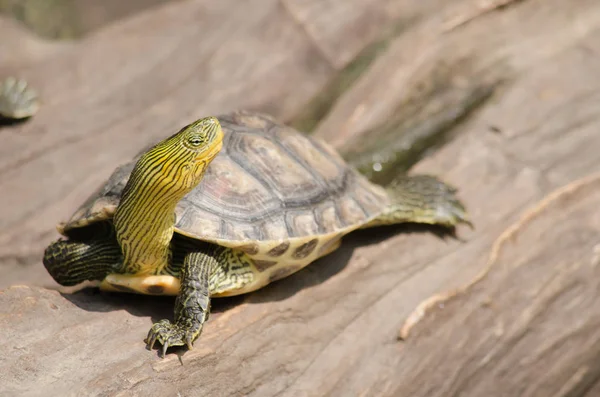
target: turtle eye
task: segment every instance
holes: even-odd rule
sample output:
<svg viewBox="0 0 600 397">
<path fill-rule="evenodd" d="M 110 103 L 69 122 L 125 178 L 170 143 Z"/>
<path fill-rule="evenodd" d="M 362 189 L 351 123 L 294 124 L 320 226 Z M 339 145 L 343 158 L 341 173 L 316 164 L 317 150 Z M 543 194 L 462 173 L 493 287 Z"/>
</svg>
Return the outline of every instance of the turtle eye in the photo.
<svg viewBox="0 0 600 397">
<path fill-rule="evenodd" d="M 194 148 L 201 146 L 205 141 L 204 137 L 194 134 L 196 135 L 193 135 L 188 138 L 188 142 L 191 147 L 196 147 Z"/>
</svg>

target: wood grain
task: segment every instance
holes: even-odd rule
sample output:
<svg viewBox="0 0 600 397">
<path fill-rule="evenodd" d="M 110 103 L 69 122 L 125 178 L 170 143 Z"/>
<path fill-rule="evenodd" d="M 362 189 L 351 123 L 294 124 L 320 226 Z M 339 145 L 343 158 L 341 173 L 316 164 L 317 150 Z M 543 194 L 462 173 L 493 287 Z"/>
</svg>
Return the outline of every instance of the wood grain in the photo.
<svg viewBox="0 0 600 397">
<path fill-rule="evenodd" d="M 0 129 L 0 265 L 4 273 L 0 283 L 0 351 L 0 395 L 332 396 L 596 396 L 599 389 L 598 280 L 600 136 L 600 4 L 591 0 L 527 0 L 478 16 L 459 26 L 447 25 L 456 15 L 473 15 L 473 2 L 456 2 L 444 9 L 407 2 L 244 2 L 177 1 L 124 20 L 39 58 L 24 55 L 18 69 L 39 87 L 47 103 L 31 122 Z M 398 15 L 418 15 L 336 103 L 315 133 L 341 146 L 348 142 L 368 141 L 379 124 L 396 117 L 402 125 L 418 125 L 428 120 L 419 112 L 400 112 L 409 97 L 424 105 L 439 98 L 438 111 L 452 111 L 478 87 L 500 80 L 491 96 L 453 128 L 451 141 L 416 165 L 412 172 L 436 174 L 456 186 L 470 212 L 476 229 L 458 228 L 455 238 L 439 236 L 427 227 L 409 226 L 356 233 L 346 238 L 341 249 L 294 275 L 244 297 L 215 300 L 214 311 L 193 351 L 175 351 L 163 360 L 143 348 L 143 340 L 152 322 L 171 315 L 173 299 L 102 293 L 91 290 L 72 295 L 57 293 L 39 261 L 42 248 L 56 236 L 52 225 L 67 216 L 112 169 L 152 139 L 168 133 L 195 116 L 242 107 L 266 111 L 283 120 L 294 117 L 368 41 L 346 33 L 360 24 L 376 32 L 384 7 L 397 7 Z M 485 268 L 493 246 L 511 230 L 487 276 L 479 283 L 432 310 L 416 324 L 406 342 L 396 339 L 405 320 L 424 299 L 465 285 Z M 451 65 L 444 74 L 432 63 Z M 341 26 L 325 26 L 326 16 Z M 344 10 L 345 4 L 363 7 L 359 10 Z M 365 118 L 350 118 L 360 108 Z"/>
</svg>

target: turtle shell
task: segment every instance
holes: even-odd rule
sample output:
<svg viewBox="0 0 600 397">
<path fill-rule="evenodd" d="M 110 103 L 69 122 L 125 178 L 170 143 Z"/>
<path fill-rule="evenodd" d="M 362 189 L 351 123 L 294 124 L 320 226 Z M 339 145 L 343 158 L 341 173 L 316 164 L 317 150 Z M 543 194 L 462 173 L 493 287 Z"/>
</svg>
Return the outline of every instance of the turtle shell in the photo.
<svg viewBox="0 0 600 397">
<path fill-rule="evenodd" d="M 223 148 L 210 165 L 201 183 L 178 203 L 176 210 L 176 232 L 195 238 L 242 250 L 252 255 L 265 246 L 274 249 L 283 245 L 299 247 L 316 244 L 320 236 L 340 236 L 360 227 L 380 214 L 388 204 L 388 197 L 382 188 L 371 183 L 352 168 L 326 143 L 278 123 L 268 116 L 249 112 L 236 112 L 218 117 L 224 133 Z M 139 155 L 130 162 L 116 169 L 107 182 L 78 209 L 67 223 L 58 226 L 59 231 L 68 236 L 72 229 L 110 218 L 115 212 L 122 191 Z"/>
</svg>

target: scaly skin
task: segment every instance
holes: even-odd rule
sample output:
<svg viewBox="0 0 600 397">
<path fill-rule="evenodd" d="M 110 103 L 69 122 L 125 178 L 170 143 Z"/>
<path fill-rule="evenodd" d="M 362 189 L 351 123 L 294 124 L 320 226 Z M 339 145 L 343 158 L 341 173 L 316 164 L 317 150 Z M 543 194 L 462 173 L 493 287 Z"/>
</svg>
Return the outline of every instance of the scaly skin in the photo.
<svg viewBox="0 0 600 397">
<path fill-rule="evenodd" d="M 200 336 L 204 322 L 208 319 L 210 308 L 210 297 L 215 294 L 239 288 L 252 281 L 253 273 L 246 262 L 242 262 L 233 250 L 175 234 L 171 246 L 171 262 L 160 273 L 181 278 L 181 289 L 175 302 L 174 321 L 163 319 L 152 326 L 146 340 L 148 347 L 152 348 L 156 342 L 162 343 L 162 357 L 170 346 L 187 346 L 191 349 L 195 340 Z M 50 245 L 45 252 L 44 265 L 57 282 L 64 285 L 74 285 L 86 280 L 102 280 L 110 273 L 130 274 L 123 264 L 123 256 L 110 222 L 92 224 L 84 239 L 61 240 Z M 364 227 L 409 222 L 436 224 L 451 227 L 461 223 L 470 224 L 463 206 L 457 199 L 452 188 L 433 177 L 425 176 L 399 177 L 388 189 L 392 204 L 381 216 Z M 143 292 L 136 288 L 133 292 Z"/>
<path fill-rule="evenodd" d="M 224 291 L 243 287 L 247 283 L 252 282 L 253 274 L 247 262 L 240 261 L 238 256 L 231 249 L 188 238 L 177 234 L 172 242 L 173 262 L 164 270 L 163 274 L 181 278 L 181 288 L 175 302 L 174 322 L 164 319 L 154 324 L 148 333 L 147 346 L 151 349 L 157 341 L 162 344 L 163 358 L 168 347 L 187 345 L 191 350 L 195 340 L 199 337 L 204 323 L 208 318 L 210 310 L 210 296 Z M 43 262 L 48 271 L 57 282 L 63 285 L 74 285 L 87 280 L 103 280 L 106 276 L 123 270 L 123 255 L 113 232 L 106 232 L 106 227 L 97 227 L 92 238 L 60 240 L 49 245 L 45 252 Z M 103 222 L 109 226 L 111 222 Z M 144 292 L 134 290 L 130 292 Z"/>
<path fill-rule="evenodd" d="M 158 341 L 162 345 L 163 357 L 168 347 L 186 345 L 191 349 L 209 315 L 211 295 L 237 289 L 252 281 L 254 274 L 248 261 L 240 260 L 240 252 L 174 234 L 174 210 L 179 200 L 199 183 L 208 165 L 221 149 L 223 133 L 217 120 L 211 117 L 197 121 L 149 150 L 137 162 L 125 188 L 113 222 L 96 223 L 75 231 L 69 240 L 59 240 L 48 247 L 44 256 L 44 265 L 55 280 L 64 285 L 74 285 L 86 280 L 106 280 L 116 273 L 115 286 L 127 291 L 126 279 L 134 281 L 132 292 L 154 293 L 141 287 L 149 275 L 169 275 L 180 278 L 180 289 L 176 299 L 174 321 L 162 320 L 153 325 L 146 340 L 150 348 Z M 470 224 L 464 208 L 455 195 L 455 190 L 433 177 L 425 176 L 401 177 L 387 189 L 392 204 L 381 215 L 364 227 L 407 222 L 413 222 L 453 226 L 459 223 Z"/>
<path fill-rule="evenodd" d="M 81 236 L 77 234 L 68 240 L 60 239 L 47 247 L 44 254 L 43 263 L 50 275 L 60 284 L 66 286 L 73 286 L 85 281 L 96 281 L 103 280 L 108 274 L 121 272 L 123 267 L 123 255 L 116 239 L 114 229 L 110 222 L 99 222 L 88 227 L 89 236 Z"/>
<path fill-rule="evenodd" d="M 173 136 L 161 142 L 142 155 L 137 162 L 125 187 L 114 217 L 114 224 L 118 240 L 124 255 L 125 272 L 129 274 L 160 274 L 170 261 L 170 243 L 173 235 L 175 220 L 175 208 L 178 202 L 200 182 L 209 164 L 221 149 L 223 134 L 218 120 L 213 117 L 208 117 L 191 124 Z"/>
<path fill-rule="evenodd" d="M 209 283 L 210 275 L 219 265 L 216 258 L 218 247 L 213 245 L 207 252 L 191 252 L 186 257 L 180 273 L 181 285 L 181 290 L 175 301 L 175 309 L 174 322 L 164 319 L 154 324 L 150 330 L 146 340 L 148 347 L 152 349 L 156 341 L 162 343 L 162 356 L 164 357 L 169 346 L 176 346 L 187 345 L 188 349 L 193 349 L 193 343 L 201 333 L 204 322 L 208 319 L 210 307 L 210 287 Z"/>
<path fill-rule="evenodd" d="M 457 190 L 432 176 L 426 175 L 417 175 L 413 176 L 401 176 L 395 179 L 386 189 L 392 202 L 389 208 L 378 217 L 363 227 L 371 227 L 409 222 L 437 225 L 448 227 L 453 227 L 460 223 L 464 223 L 472 227 L 465 209 L 455 194 Z"/>
</svg>

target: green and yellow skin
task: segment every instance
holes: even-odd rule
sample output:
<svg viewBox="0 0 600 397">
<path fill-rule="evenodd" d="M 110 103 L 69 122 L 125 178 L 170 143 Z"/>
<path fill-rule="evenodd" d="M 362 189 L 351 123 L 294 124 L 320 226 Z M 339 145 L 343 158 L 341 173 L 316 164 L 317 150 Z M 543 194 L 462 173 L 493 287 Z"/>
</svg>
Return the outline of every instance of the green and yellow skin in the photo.
<svg viewBox="0 0 600 397">
<path fill-rule="evenodd" d="M 150 350 L 158 340 L 162 345 L 162 356 L 164 356 L 168 347 L 186 345 L 191 349 L 209 315 L 210 307 L 210 297 L 235 287 L 240 287 L 252 279 L 252 273 L 247 270 L 247 264 L 240 260 L 240 253 L 228 248 L 196 240 L 177 234 L 171 243 L 172 256 L 171 262 L 161 275 L 149 276 L 124 274 L 124 257 L 111 221 L 104 221 L 93 225 L 87 232 L 92 231 L 94 237 L 73 235 L 69 240 L 60 240 L 53 243 L 45 250 L 44 264 L 54 279 L 62 285 L 73 286 L 85 281 L 100 281 L 110 278 L 107 288 L 103 289 L 125 292 L 139 292 L 162 295 L 171 283 L 178 292 L 175 304 L 174 323 L 164 319 L 154 324 L 148 334 L 146 341 Z"/>
<path fill-rule="evenodd" d="M 207 117 L 187 126 L 178 133 L 154 146 L 139 159 L 123 192 L 122 199 L 115 213 L 114 224 L 117 240 L 123 253 L 123 273 L 141 276 L 162 273 L 172 259 L 170 246 L 174 231 L 175 219 L 175 208 L 178 202 L 200 182 L 209 164 L 222 148 L 223 131 L 216 117 Z M 165 352 L 169 345 L 187 344 L 189 348 L 201 332 L 201 327 L 208 312 L 209 293 L 208 276 L 212 263 L 203 254 L 191 252 L 186 257 L 181 272 L 181 291 L 175 303 L 175 324 L 164 319 L 153 326 L 148 336 L 150 349 L 158 339 L 162 344 Z"/>
<path fill-rule="evenodd" d="M 208 312 L 210 291 L 209 278 L 211 273 L 219 274 L 213 269 L 222 252 L 214 247 L 198 247 L 202 252 L 193 250 L 195 246 L 189 246 L 182 265 L 173 265 L 171 244 L 174 231 L 176 203 L 199 183 L 209 164 L 219 152 L 222 146 L 223 133 L 216 117 L 208 117 L 190 124 L 174 135 L 157 144 L 139 159 L 124 189 L 121 201 L 114 216 L 113 227 L 99 227 L 92 239 L 79 239 L 60 240 L 50 245 L 45 252 L 44 264 L 52 276 L 62 285 L 75 285 L 85 280 L 102 280 L 110 273 L 133 275 L 140 280 L 149 275 L 176 274 L 181 278 L 180 292 L 175 305 L 175 323 L 165 319 L 153 325 L 147 340 L 151 348 L 157 340 L 163 344 L 163 353 L 170 346 L 187 344 L 190 348 L 200 333 Z"/>
<path fill-rule="evenodd" d="M 152 326 L 145 341 L 150 349 L 158 341 L 162 346 L 162 357 L 170 346 L 187 346 L 191 349 L 209 315 L 211 298 L 217 296 L 231 296 L 252 291 L 296 271 L 337 248 L 343 235 L 359 228 L 408 222 L 435 224 L 451 227 L 460 223 L 469 223 L 465 210 L 454 194 L 455 190 L 434 177 L 424 176 L 400 177 L 384 192 L 390 200 L 374 219 L 328 235 L 310 236 L 286 242 L 285 253 L 277 253 L 277 260 L 270 262 L 267 270 L 258 269 L 262 257 L 248 250 L 232 248 L 175 233 L 175 209 L 178 202 L 200 182 L 209 164 L 222 148 L 223 133 L 218 120 L 212 116 L 189 125 L 174 135 L 159 143 L 139 158 L 123 191 L 114 216 L 87 223 L 85 227 L 70 229 L 67 239 L 62 239 L 49 245 L 45 252 L 43 262 L 50 275 L 61 285 L 75 285 L 87 280 L 99 281 L 101 289 L 161 295 L 176 295 L 174 321 L 163 319 Z M 276 247 L 257 240 L 255 248 L 259 255 L 272 252 Z M 302 255 L 304 247 L 311 247 L 310 254 Z"/>
<path fill-rule="evenodd" d="M 117 239 L 123 251 L 125 273 L 141 275 L 160 274 L 169 263 L 171 255 L 170 244 L 174 233 L 175 217 L 175 208 L 178 202 L 199 183 L 209 164 L 222 148 L 223 133 L 217 118 L 209 117 L 192 124 L 173 136 L 158 144 L 142 155 L 135 166 L 124 190 L 122 198 L 114 217 L 114 225 Z"/>
</svg>

